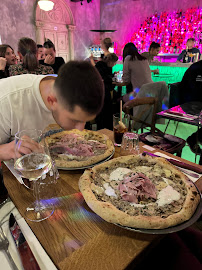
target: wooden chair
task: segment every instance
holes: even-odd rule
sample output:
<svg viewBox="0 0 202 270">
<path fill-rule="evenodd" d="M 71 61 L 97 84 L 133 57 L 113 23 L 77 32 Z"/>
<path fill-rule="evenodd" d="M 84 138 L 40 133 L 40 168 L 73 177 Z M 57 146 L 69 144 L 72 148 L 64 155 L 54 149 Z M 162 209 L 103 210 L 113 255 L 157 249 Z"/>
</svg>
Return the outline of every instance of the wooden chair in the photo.
<svg viewBox="0 0 202 270">
<path fill-rule="evenodd" d="M 155 127 L 157 117 L 156 116 L 156 111 L 158 100 L 158 98 L 154 97 L 144 97 L 142 98 L 136 98 L 125 103 L 123 107 L 123 109 L 126 113 L 130 114 L 130 119 L 135 121 L 136 122 L 141 124 L 140 129 L 141 127 L 141 133 L 139 136 L 140 140 L 146 144 L 147 144 L 158 149 L 160 149 L 168 152 L 172 154 L 176 153 L 179 156 L 181 156 L 182 149 L 185 145 L 186 141 L 176 136 L 166 134 Z M 154 135 L 160 137 L 166 141 L 168 141 L 168 143 L 165 148 L 159 148 L 158 143 L 153 143 L 150 142 L 145 138 L 149 135 Z M 133 115 L 132 109 L 137 106 L 141 106 L 144 105 L 138 113 L 138 114 Z M 151 121 L 149 122 L 144 119 L 145 117 L 145 113 L 150 111 L 149 116 L 149 117 Z M 151 128 L 149 132 L 143 132 L 143 128 L 149 128 L 147 127 Z M 170 141 L 170 145 L 169 147 L 169 143 Z"/>
</svg>

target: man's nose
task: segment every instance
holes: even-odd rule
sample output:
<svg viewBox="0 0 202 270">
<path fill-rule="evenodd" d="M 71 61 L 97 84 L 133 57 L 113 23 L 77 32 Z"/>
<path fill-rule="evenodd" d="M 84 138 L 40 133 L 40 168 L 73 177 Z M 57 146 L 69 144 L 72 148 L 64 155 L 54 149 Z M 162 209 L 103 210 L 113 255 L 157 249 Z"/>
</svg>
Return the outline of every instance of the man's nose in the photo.
<svg viewBox="0 0 202 270">
<path fill-rule="evenodd" d="M 78 123 L 75 125 L 75 129 L 77 129 L 81 131 L 84 129 L 86 123 Z"/>
</svg>

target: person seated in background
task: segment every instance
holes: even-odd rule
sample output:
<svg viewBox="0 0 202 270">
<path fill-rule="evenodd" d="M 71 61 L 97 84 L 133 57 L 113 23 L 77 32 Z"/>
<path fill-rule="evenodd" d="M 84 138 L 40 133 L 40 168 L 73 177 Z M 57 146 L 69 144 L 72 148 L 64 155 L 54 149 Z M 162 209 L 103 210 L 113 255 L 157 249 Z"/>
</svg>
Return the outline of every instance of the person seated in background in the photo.
<svg viewBox="0 0 202 270">
<path fill-rule="evenodd" d="M 37 59 L 40 60 L 44 60 L 45 59 L 44 48 L 41 44 L 37 44 Z"/>
<path fill-rule="evenodd" d="M 97 116 L 96 118 L 97 130 L 105 128 L 112 130 L 113 130 L 113 119 L 112 98 L 112 92 L 114 88 L 112 81 L 113 74 L 112 73 L 112 68 L 116 63 L 118 59 L 117 55 L 114 53 L 108 53 L 101 61 L 97 62 L 95 66 L 99 72 L 104 82 L 105 90 L 105 94 L 104 103 L 103 107 L 101 111 Z"/>
<path fill-rule="evenodd" d="M 146 58 L 138 53 L 138 51 L 136 47 L 132 42 L 130 45 L 131 46 L 130 51 L 130 55 L 126 56 L 124 60 L 123 67 L 123 78 L 122 76 L 123 82 L 124 82 L 129 84 L 131 81 L 132 85 L 134 94 L 135 96 L 139 91 L 142 85 L 148 83 L 152 83 L 153 81 L 151 77 L 151 71 L 149 65 L 149 64 Z"/>
<path fill-rule="evenodd" d="M 189 38 L 187 41 L 186 45 L 186 49 L 181 52 L 177 59 L 177 62 L 179 62 L 183 61 L 183 63 L 187 63 L 192 61 L 192 57 L 194 57 L 193 60 L 194 63 L 195 59 L 195 58 L 193 54 L 197 54 L 198 52 L 198 59 L 200 59 L 201 54 L 199 50 L 200 49 L 198 49 L 194 47 L 195 41 L 195 39 L 193 38 Z"/>
<path fill-rule="evenodd" d="M 19 40 L 18 45 L 18 53 L 22 63 L 14 65 L 9 66 L 9 72 L 10 76 L 12 76 L 24 74 L 29 74 L 27 73 L 39 75 L 40 74 L 52 74 L 54 73 L 52 68 L 51 67 L 39 64 L 39 62 L 37 58 L 37 46 L 34 40 L 31 39 L 26 37 L 24 37 Z"/>
<path fill-rule="evenodd" d="M 6 78 L 0 81 L 0 161 L 15 158 L 15 150 L 14 152 L 15 141 L 13 141 L 15 134 L 21 130 L 34 129 L 44 130 L 48 125 L 57 123 L 62 129 L 67 130 L 76 129 L 83 130 L 85 123 L 95 118 L 102 108 L 104 99 L 104 85 L 101 77 L 98 71 L 90 63 L 83 61 L 71 61 L 62 66 L 57 77 L 53 76 L 48 76 L 28 74 Z M 24 154 L 30 153 L 32 149 L 30 145 L 26 145 Z"/>
<path fill-rule="evenodd" d="M 44 43 L 43 47 L 44 46 L 45 59 L 44 60 L 40 60 L 39 63 L 43 65 L 47 65 L 52 67 L 54 71 L 54 74 L 58 74 L 58 72 L 60 68 L 65 62 L 63 58 L 61 57 L 56 57 L 56 53 L 55 46 L 52 42 L 53 41 L 48 40 Z"/>
<path fill-rule="evenodd" d="M 103 54 L 101 54 L 101 59 L 99 60 L 101 60 L 106 56 L 112 52 L 108 51 L 110 50 L 111 47 L 112 49 L 112 44 L 113 46 L 111 38 L 106 38 L 102 40 L 101 41 L 101 49 L 103 50 Z M 89 56 L 91 64 L 94 66 L 95 66 L 95 62 L 93 56 L 93 54 L 91 54 L 90 58 Z"/>
<path fill-rule="evenodd" d="M 154 62 L 154 57 L 157 56 L 160 51 L 160 44 L 155 42 L 153 42 L 150 44 L 149 51 L 150 52 L 143 52 L 141 55 L 147 59 L 149 63 Z"/>
<path fill-rule="evenodd" d="M 6 44 L 2 44 L 1 46 L 0 44 L 0 79 L 4 78 L 9 77 L 9 66 L 16 64 L 16 56 L 13 49 L 10 45 Z"/>
<path fill-rule="evenodd" d="M 151 124 L 152 122 L 152 112 L 153 108 L 148 109 L 146 105 L 144 105 L 133 107 L 134 100 L 137 98 L 152 97 L 157 98 L 157 100 L 156 113 L 166 109 L 168 109 L 168 100 L 169 102 L 168 93 L 168 88 L 166 84 L 166 82 L 162 81 L 161 82 L 157 82 L 147 83 L 141 86 L 140 90 L 135 97 L 131 95 L 128 100 L 126 95 L 123 98 L 124 103 L 123 107 L 124 111 L 127 107 L 131 109 L 133 108 L 133 116 L 141 116 L 141 120 Z M 141 124 L 137 123 L 135 123 L 134 128 L 138 130 L 141 126 Z M 157 119 L 156 123 L 163 123 L 165 122 L 161 119 Z"/>
<path fill-rule="evenodd" d="M 189 102 L 194 102 L 194 101 L 202 103 L 202 60 L 192 64 L 186 71 L 178 87 L 179 87 L 179 104 L 183 104 Z M 202 150 L 201 149 L 197 144 L 202 143 L 202 128 L 200 128 L 198 132 L 198 136 L 197 137 L 197 132 L 193 133 L 192 135 L 187 138 L 187 142 L 192 152 L 199 154 L 202 154 Z M 202 108 L 201 106 L 201 110 L 202 112 Z M 198 142 L 197 140 L 198 137 Z"/>
</svg>

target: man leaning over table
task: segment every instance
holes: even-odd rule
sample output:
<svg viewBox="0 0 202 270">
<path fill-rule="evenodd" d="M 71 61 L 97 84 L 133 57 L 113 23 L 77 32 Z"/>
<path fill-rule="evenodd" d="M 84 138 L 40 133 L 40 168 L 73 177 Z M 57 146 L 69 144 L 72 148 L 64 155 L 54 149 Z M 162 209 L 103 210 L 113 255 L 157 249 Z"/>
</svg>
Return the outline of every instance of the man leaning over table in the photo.
<svg viewBox="0 0 202 270">
<path fill-rule="evenodd" d="M 16 76 L 4 79 L 0 81 L 0 160 L 8 160 L 15 157 L 13 140 L 16 133 L 21 130 L 28 129 L 35 129 L 44 130 L 50 124 L 56 123 L 66 130 L 76 129 L 83 130 L 86 122 L 93 120 L 102 108 L 104 97 L 104 88 L 101 76 L 95 68 L 88 62 L 71 61 L 62 66 L 59 72 L 58 77 L 28 74 Z M 24 155 L 31 152 L 31 146 L 25 149 Z"/>
</svg>

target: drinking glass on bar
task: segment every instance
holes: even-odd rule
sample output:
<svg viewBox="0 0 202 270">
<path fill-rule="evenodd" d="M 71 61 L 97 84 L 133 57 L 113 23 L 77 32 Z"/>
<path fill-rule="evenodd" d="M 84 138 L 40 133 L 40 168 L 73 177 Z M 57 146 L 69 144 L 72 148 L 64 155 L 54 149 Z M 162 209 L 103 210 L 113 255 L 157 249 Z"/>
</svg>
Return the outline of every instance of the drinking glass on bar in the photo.
<svg viewBox="0 0 202 270">
<path fill-rule="evenodd" d="M 15 135 L 15 157 L 16 155 L 14 166 L 16 170 L 20 171 L 23 177 L 28 179 L 33 182 L 33 187 L 36 201 L 28 207 L 27 207 L 25 215 L 27 219 L 38 222 L 48 218 L 53 214 L 54 210 L 53 205 L 47 203 L 41 202 L 40 197 L 40 181 L 41 177 L 47 173 L 52 168 L 52 163 L 48 148 L 45 141 L 43 137 L 42 131 L 34 129 L 24 130 L 20 132 Z"/>
<path fill-rule="evenodd" d="M 120 121 L 120 114 L 116 114 L 114 115 L 113 116 L 113 124 L 114 136 L 114 140 L 116 145 L 119 146 L 121 145 L 123 134 L 128 131 L 130 117 L 131 116 L 126 114 L 122 117 L 122 121 Z"/>
</svg>

